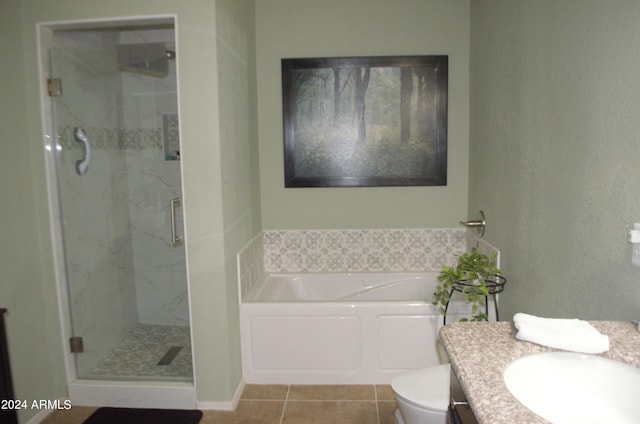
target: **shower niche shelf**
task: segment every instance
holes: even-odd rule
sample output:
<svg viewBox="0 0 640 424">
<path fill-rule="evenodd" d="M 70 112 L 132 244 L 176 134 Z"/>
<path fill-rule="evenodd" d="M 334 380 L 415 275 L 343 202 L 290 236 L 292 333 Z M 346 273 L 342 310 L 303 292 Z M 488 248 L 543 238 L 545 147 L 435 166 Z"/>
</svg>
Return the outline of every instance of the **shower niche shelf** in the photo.
<svg viewBox="0 0 640 424">
<path fill-rule="evenodd" d="M 168 113 L 163 115 L 162 113 L 164 154 L 165 161 L 176 161 L 180 160 L 179 128 L 178 114 L 172 113 Z"/>
</svg>

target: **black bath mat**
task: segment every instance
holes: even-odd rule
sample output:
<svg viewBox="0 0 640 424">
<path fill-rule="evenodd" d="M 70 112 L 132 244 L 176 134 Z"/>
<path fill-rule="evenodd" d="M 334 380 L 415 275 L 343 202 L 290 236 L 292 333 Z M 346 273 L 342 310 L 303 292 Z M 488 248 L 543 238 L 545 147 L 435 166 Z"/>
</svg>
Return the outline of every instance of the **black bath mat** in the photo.
<svg viewBox="0 0 640 424">
<path fill-rule="evenodd" d="M 84 421 L 84 424 L 198 424 L 203 414 L 198 410 L 151 409 L 122 408 L 103 407 L 96 410 L 88 419 Z"/>
</svg>

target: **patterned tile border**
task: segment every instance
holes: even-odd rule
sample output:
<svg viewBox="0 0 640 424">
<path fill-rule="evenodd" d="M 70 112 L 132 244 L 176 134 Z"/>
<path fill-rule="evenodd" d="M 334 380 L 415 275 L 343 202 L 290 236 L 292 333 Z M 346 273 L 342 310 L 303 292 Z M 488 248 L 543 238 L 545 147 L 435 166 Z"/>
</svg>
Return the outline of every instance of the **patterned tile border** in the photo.
<svg viewBox="0 0 640 424">
<path fill-rule="evenodd" d="M 498 250 L 465 229 L 428 228 L 426 229 L 375 229 L 353 230 L 266 230 L 259 234 L 240 251 L 237 257 L 240 300 L 258 282 L 262 280 L 264 273 L 337 272 L 438 272 L 443 265 L 453 265 L 459 255 L 473 247 L 477 247 L 482 251 L 487 253 Z"/>
<path fill-rule="evenodd" d="M 464 251 L 464 230 L 450 229 L 373 229 L 371 230 L 279 230 L 263 232 L 264 266 L 266 272 L 374 272 L 439 270 L 440 266 L 455 261 L 455 257 Z"/>
<path fill-rule="evenodd" d="M 92 148 L 97 150 L 142 149 L 160 149 L 163 147 L 162 136 L 162 130 L 158 128 L 148 129 L 128 129 L 120 128 L 116 129 L 88 127 L 86 129 L 87 137 Z M 63 149 L 68 150 L 80 149 L 81 145 L 73 140 L 73 127 L 66 125 L 58 127 L 58 132 L 59 142 Z"/>
<path fill-rule="evenodd" d="M 241 301 L 255 284 L 263 279 L 265 272 L 263 260 L 263 235 L 260 233 L 246 245 L 240 251 L 237 256 L 239 300 Z"/>
<path fill-rule="evenodd" d="M 465 237 L 466 251 L 470 251 L 474 247 L 478 249 L 480 253 L 490 255 L 495 252 L 497 255 L 496 261 L 499 268 L 500 266 L 500 251 L 495 247 L 483 240 L 479 238 L 475 235 L 475 231 L 471 230 L 468 230 Z"/>
<path fill-rule="evenodd" d="M 162 119 L 163 125 L 162 130 L 165 156 L 170 156 L 179 157 L 180 146 L 179 137 L 179 120 L 177 114 L 163 114 Z"/>
</svg>

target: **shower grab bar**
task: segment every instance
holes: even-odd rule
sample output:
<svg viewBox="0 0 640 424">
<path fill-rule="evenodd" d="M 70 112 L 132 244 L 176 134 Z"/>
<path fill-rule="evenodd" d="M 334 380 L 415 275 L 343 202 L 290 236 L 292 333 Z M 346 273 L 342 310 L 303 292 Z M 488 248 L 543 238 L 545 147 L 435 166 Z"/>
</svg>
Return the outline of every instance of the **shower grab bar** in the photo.
<svg viewBox="0 0 640 424">
<path fill-rule="evenodd" d="M 170 225 L 171 235 L 171 245 L 175 247 L 181 245 L 182 241 L 182 237 L 177 235 L 176 220 L 176 209 L 181 203 L 181 197 L 177 197 L 170 200 L 170 209 L 171 221 Z"/>
<path fill-rule="evenodd" d="M 81 127 L 74 127 L 74 139 L 78 142 L 82 144 L 84 148 L 83 159 L 76 161 L 76 171 L 78 175 L 82 175 L 87 172 L 90 160 L 91 148 L 87 137 L 84 131 Z"/>
</svg>

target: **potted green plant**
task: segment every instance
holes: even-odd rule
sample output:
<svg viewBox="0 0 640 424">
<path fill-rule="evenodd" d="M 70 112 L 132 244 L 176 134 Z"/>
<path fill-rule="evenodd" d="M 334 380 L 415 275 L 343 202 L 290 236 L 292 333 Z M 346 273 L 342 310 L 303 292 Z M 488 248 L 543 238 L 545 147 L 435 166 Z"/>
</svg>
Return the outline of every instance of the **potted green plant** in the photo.
<svg viewBox="0 0 640 424">
<path fill-rule="evenodd" d="M 501 271 L 496 265 L 497 253 L 487 255 L 479 252 L 477 248 L 472 248 L 471 252 L 463 253 L 459 258 L 456 266 L 443 266 L 437 278 L 439 284 L 435 287 L 433 304 L 439 306 L 440 313 L 446 317 L 447 309 L 453 292 L 459 292 L 466 296 L 467 303 L 471 304 L 471 321 L 488 321 L 486 310 L 486 297 L 503 291 L 506 279 L 500 275 Z M 459 321 L 469 321 L 466 317 Z"/>
</svg>

